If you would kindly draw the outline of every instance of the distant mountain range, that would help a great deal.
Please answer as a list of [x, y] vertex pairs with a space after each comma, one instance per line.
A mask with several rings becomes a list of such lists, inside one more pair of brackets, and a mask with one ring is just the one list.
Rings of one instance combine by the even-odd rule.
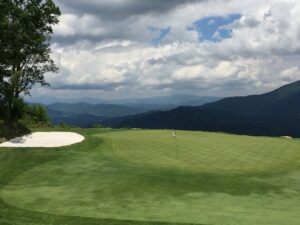
[[105, 119], [109, 118], [118, 117], [137, 114], [140, 113], [145, 112], [148, 110], [119, 105], [107, 104], [99, 104], [95, 105], [87, 103], [73, 103], [75, 104], [67, 103], [54, 103], [46, 106], [48, 110], [48, 114], [52, 123], [57, 124], [63, 122], [69, 125], [73, 125], [81, 127], [91, 127], [98, 123], [99, 124]]
[[76, 103], [72, 104], [68, 103], [53, 103], [55, 104], [48, 105], [47, 108], [56, 111], [64, 113], [69, 113], [78, 115], [83, 114], [89, 114], [97, 116], [106, 117], [113, 117], [120, 116], [138, 114], [136, 113], [146, 112], [144, 111], [146, 110], [137, 108], [129, 107], [121, 105], [105, 104], [99, 104], [95, 105], [86, 103]]
[[196, 107], [180, 107], [167, 111], [153, 112], [124, 117], [120, 118], [108, 119], [103, 122], [106, 125], [114, 127], [126, 127], [147, 128], [154, 129], [158, 128], [213, 131], [227, 132], [239, 134], [278, 136], [288, 135], [296, 137], [300, 137], [300, 81], [284, 86], [272, 92], [260, 95], [255, 95], [243, 97], [236, 97], [226, 98], [219, 101]]
[[134, 99], [130, 99], [118, 100], [114, 101], [114, 104], [119, 104], [133, 106], [139, 106], [145, 105], [146, 107], [153, 106], [154, 108], [158, 108], [164, 106], [176, 107], [177, 106], [197, 106], [216, 101], [222, 99], [219, 97], [206, 96], [186, 95], [172, 95], [170, 96], [166, 96], [147, 98], [138, 99], [138, 98]]
[[[71, 125], [75, 125], [81, 127], [91, 127], [97, 123], [101, 123], [105, 120], [113, 118], [133, 115], [143, 113], [150, 111], [165, 110], [169, 110], [177, 107], [180, 105], [202, 105], [208, 102], [216, 101], [221, 98], [215, 97], [205, 97], [189, 95], [174, 95], [172, 96], [160, 97], [141, 99], [137, 99], [115, 100], [111, 102], [104, 100], [98, 100], [106, 103], [94, 104], [85, 102], [73, 103], [66, 103], [58, 102], [46, 105], [50, 119], [53, 124], [58, 124], [62, 122]], [[90, 102], [96, 102], [96, 100], [89, 99]]]
[[211, 102], [213, 102], [222, 99], [219, 97], [208, 96], [186, 95], [171, 95], [169, 96], [165, 96], [145, 98], [135, 98], [112, 100], [106, 100], [98, 98], [76, 98], [72, 99], [49, 97], [37, 97], [27, 98], [26, 101], [34, 103], [40, 103], [46, 105], [50, 105], [56, 103], [70, 103], [72, 104], [77, 103], [100, 104], [108, 104], [130, 106], [136, 106], [140, 109], [140, 106], [145, 106], [142, 108], [160, 109], [161, 107], [166, 108], [172, 108], [180, 106], [196, 106]]

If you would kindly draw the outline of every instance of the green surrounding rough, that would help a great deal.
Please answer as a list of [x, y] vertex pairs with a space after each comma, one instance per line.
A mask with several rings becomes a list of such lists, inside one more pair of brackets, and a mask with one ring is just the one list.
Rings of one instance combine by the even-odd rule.
[[278, 138], [239, 136], [216, 133], [177, 131], [176, 140], [169, 130], [138, 130], [81, 129], [75, 130], [86, 137], [85, 142], [72, 146], [54, 149], [41, 148], [33, 149], [0, 149], [0, 225], [50, 225], [139, 224], [177, 224], [244, 225], [298, 225], [300, 220], [300, 140], [289, 140]]

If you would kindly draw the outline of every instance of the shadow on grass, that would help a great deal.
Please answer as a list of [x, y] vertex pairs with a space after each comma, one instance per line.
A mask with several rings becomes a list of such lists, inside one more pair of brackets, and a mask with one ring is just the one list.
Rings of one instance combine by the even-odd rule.
[[122, 225], [205, 225], [203, 224], [179, 223], [157, 222], [136, 221], [128, 220], [124, 220], [108, 219], [110, 218], [104, 219], [100, 219], [83, 217], [71, 216], [59, 216], [48, 214], [19, 209], [8, 205], [0, 199], [0, 224], [3, 225], [63, 225]]
[[257, 176], [253, 177], [246, 174], [242, 175], [222, 175], [206, 173], [200, 173], [198, 174], [192, 174], [180, 175], [181, 179], [176, 179], [176, 175], [171, 176], [167, 177], [168, 181], [165, 183], [172, 184], [177, 187], [177, 194], [185, 194], [180, 191], [183, 190], [193, 193], [195, 192], [210, 193], [223, 193], [235, 196], [246, 196], [254, 194], [260, 194], [264, 195], [270, 193], [282, 193], [284, 186], [279, 184], [274, 185], [270, 183], [265, 180], [266, 176]]
[[4, 138], [4, 139], [8, 140], [25, 135], [30, 133], [31, 131], [25, 126], [21, 124], [13, 125], [8, 125], [4, 123], [0, 123], [0, 138]]
[[[214, 173], [196, 172], [165, 168], [156, 168], [136, 165], [134, 165], [117, 160], [110, 165], [113, 168], [122, 165], [120, 170], [116, 170], [111, 176], [119, 177], [119, 180], [126, 176], [131, 181], [130, 186], [140, 187], [141, 192], [146, 191], [150, 193], [154, 193], [158, 191], [163, 191], [174, 196], [181, 196], [190, 193], [222, 193], [237, 196], [246, 196], [254, 194], [260, 194], [264, 195], [270, 193], [282, 194], [285, 187], [287, 186], [283, 183], [271, 181], [269, 180], [284, 173], [242, 173], [237, 174], [231, 173]], [[117, 193], [120, 192], [121, 194], [124, 189], [130, 189], [130, 187], [115, 187], [121, 189], [113, 191]]]

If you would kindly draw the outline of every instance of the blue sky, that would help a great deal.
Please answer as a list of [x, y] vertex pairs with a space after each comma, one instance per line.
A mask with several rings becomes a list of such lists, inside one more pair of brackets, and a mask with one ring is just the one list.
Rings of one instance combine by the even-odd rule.
[[[192, 31], [196, 30], [198, 33], [198, 38], [199, 42], [207, 41], [214, 42], [219, 42], [225, 39], [230, 38], [232, 34], [232, 30], [226, 26], [231, 24], [235, 21], [241, 19], [241, 14], [230, 14], [225, 16], [214, 16], [202, 18], [197, 21], [191, 26], [186, 29]], [[156, 46], [160, 44], [165, 37], [169, 34], [171, 30], [171, 26], [164, 28], [160, 28], [153, 26], [147, 28], [152, 33], [159, 35], [155, 39], [151, 40], [151, 44]]]
[[166, 28], [149, 27], [148, 30], [153, 33], [157, 33], [158, 35], [158, 37], [157, 37], [151, 41], [151, 44], [155, 45], [159, 45], [164, 38], [169, 34], [171, 30], [171, 26], [170, 26]]
[[218, 16], [206, 17], [195, 22], [193, 28], [189, 28], [192, 29], [196, 29], [199, 35], [199, 41], [207, 41], [218, 42], [231, 37], [231, 33], [232, 31], [225, 26], [228, 25], [241, 18], [241, 14], [229, 14], [231, 15], [223, 16], [224, 17]]

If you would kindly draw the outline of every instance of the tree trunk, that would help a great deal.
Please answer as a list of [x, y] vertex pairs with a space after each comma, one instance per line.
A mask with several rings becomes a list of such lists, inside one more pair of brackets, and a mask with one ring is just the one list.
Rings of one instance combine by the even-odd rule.
[[11, 127], [12, 127], [14, 123], [13, 119], [14, 121], [13, 116], [13, 102], [11, 98], [9, 97], [7, 100], [7, 124]]
[[7, 97], [6, 95], [7, 101], [7, 121], [9, 126], [14, 127], [17, 125], [19, 117], [19, 111], [18, 113], [19, 107], [18, 109], [19, 99], [19, 95], [18, 90], [19, 80], [20, 78], [19, 73], [17, 69], [20, 66], [13, 66], [12, 73], [10, 80], [9, 87], [7, 91]]

